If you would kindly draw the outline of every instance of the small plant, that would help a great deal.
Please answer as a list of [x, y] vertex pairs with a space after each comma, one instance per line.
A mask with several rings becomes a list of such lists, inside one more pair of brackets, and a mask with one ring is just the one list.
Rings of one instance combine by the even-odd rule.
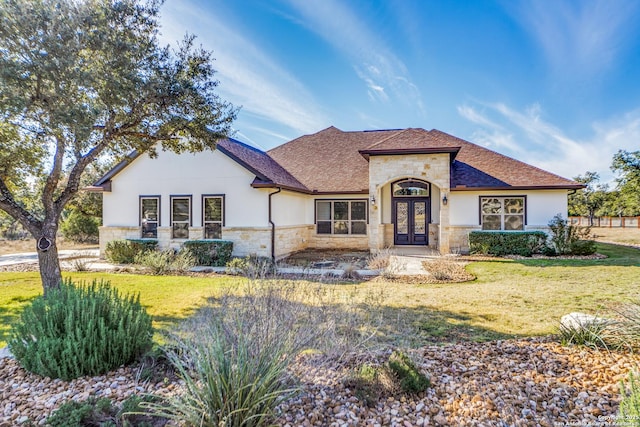
[[398, 391], [397, 379], [386, 364], [381, 366], [375, 366], [364, 362], [359, 369], [354, 370], [347, 378], [345, 382], [345, 386], [351, 389], [353, 393], [357, 398], [368, 406], [373, 406], [378, 403], [383, 396], [388, 395], [395, 395]]
[[374, 270], [382, 270], [386, 269], [389, 265], [391, 254], [390, 249], [386, 248], [378, 251], [369, 256], [367, 263], [367, 268]]
[[107, 243], [105, 251], [105, 256], [108, 261], [118, 264], [131, 264], [135, 262], [136, 257], [145, 252], [155, 250], [158, 244], [157, 240], [145, 239], [131, 239], [129, 240], [114, 240]]
[[357, 271], [358, 269], [356, 265], [352, 264], [349, 264], [344, 267], [342, 277], [344, 279], [360, 279], [360, 275]]
[[122, 295], [107, 282], [94, 281], [89, 285], [76, 285], [69, 279], [65, 279], [59, 288], [50, 290], [46, 297], [40, 296], [24, 309], [18, 322], [13, 326], [9, 346], [19, 363], [26, 369], [39, 375], [70, 380], [85, 375], [98, 375], [130, 362], [150, 348], [152, 336], [151, 318], [140, 303], [139, 295]]
[[430, 380], [421, 372], [418, 369], [406, 353], [396, 350], [390, 355], [388, 362], [389, 369], [396, 375], [400, 382], [400, 386], [403, 391], [407, 393], [418, 393], [427, 389], [430, 385]]
[[244, 258], [235, 258], [229, 261], [226, 266], [229, 273], [236, 274], [252, 279], [262, 279], [270, 277], [273, 277], [276, 271], [275, 265], [270, 258], [252, 256], [248, 256]]
[[56, 427], [80, 427], [89, 426], [112, 427], [150, 427], [159, 425], [159, 420], [143, 414], [143, 404], [156, 400], [150, 396], [141, 397], [133, 395], [123, 401], [120, 407], [109, 399], [92, 397], [81, 402], [71, 400], [64, 403], [46, 419], [47, 426]]
[[567, 345], [571, 344], [587, 346], [593, 348], [601, 348], [608, 349], [613, 346], [615, 346], [613, 336], [610, 332], [611, 321], [595, 317], [592, 319], [582, 319], [574, 316], [570, 319], [560, 323], [559, 332], [562, 344]]
[[463, 264], [444, 257], [440, 257], [427, 261], [423, 261], [422, 265], [425, 271], [427, 271], [436, 281], [443, 282], [460, 282], [472, 280], [476, 278], [468, 272]]
[[638, 384], [637, 379], [638, 374], [630, 371], [627, 382], [622, 381], [620, 385], [622, 400], [619, 407], [618, 420], [622, 422], [626, 426], [640, 426], [640, 384]]
[[173, 249], [169, 249], [162, 251], [146, 251], [139, 254], [135, 257], [135, 263], [147, 267], [152, 274], [161, 275], [171, 272], [185, 272], [191, 269], [195, 264], [195, 260], [193, 256], [190, 252], [183, 250], [176, 253]]

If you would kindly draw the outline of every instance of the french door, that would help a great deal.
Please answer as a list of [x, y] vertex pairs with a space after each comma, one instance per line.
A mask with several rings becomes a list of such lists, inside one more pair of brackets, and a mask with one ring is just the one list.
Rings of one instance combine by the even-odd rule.
[[422, 197], [420, 198], [404, 198], [393, 199], [394, 245], [428, 245], [429, 206], [429, 198]]

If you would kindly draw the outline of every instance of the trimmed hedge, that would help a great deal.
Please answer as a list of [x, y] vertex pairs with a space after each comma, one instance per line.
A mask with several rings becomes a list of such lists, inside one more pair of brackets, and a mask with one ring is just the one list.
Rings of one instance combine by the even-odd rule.
[[158, 245], [158, 241], [154, 239], [128, 239], [126, 240], [114, 240], [107, 243], [105, 251], [105, 258], [111, 262], [118, 264], [130, 264], [134, 263], [137, 256], [146, 252], [156, 250]]
[[541, 231], [508, 232], [492, 231], [473, 231], [469, 233], [469, 241], [470, 253], [475, 254], [483, 254], [499, 256], [508, 255], [513, 255], [530, 256], [535, 253], [539, 253], [546, 247], [547, 234]]
[[225, 266], [231, 259], [233, 248], [233, 244], [231, 241], [217, 240], [189, 240], [183, 243], [184, 250], [187, 250], [195, 259], [196, 265], [205, 266]]

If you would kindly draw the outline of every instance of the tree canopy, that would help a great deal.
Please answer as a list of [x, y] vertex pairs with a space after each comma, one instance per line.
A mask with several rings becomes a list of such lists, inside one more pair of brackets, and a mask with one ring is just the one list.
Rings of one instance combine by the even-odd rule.
[[[80, 188], [81, 177], [88, 166], [101, 158], [121, 160], [132, 151], [154, 153], [157, 148], [179, 152], [215, 149], [216, 141], [229, 135], [237, 110], [217, 96], [211, 54], [194, 44], [194, 37], [188, 35], [175, 49], [160, 46], [158, 40], [160, 3], [156, 1], [116, 0], [0, 0], [0, 208], [16, 219], [41, 243], [39, 257], [44, 288], [58, 286], [60, 275], [55, 238], [61, 213]], [[42, 176], [43, 186], [38, 210], [29, 209], [18, 196], [28, 183]]]

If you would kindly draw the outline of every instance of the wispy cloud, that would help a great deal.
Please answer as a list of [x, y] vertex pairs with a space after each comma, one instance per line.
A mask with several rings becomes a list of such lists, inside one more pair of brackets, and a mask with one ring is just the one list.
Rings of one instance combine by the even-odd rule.
[[581, 175], [588, 171], [598, 172], [604, 182], [611, 182], [614, 176], [610, 169], [613, 154], [619, 150], [636, 150], [640, 135], [640, 109], [632, 111], [622, 116], [591, 124], [592, 134], [580, 139], [570, 137], [553, 124], [544, 119], [544, 112], [539, 104], [532, 105], [520, 112], [502, 103], [493, 104], [482, 104], [483, 112], [468, 105], [458, 107], [458, 111], [462, 117], [479, 126], [474, 132], [473, 137], [475, 141], [523, 161], [566, 177]]
[[540, 47], [555, 73], [566, 76], [582, 76], [589, 77], [606, 70], [612, 66], [628, 42], [632, 40], [638, 31], [637, 24], [633, 18], [640, 4], [632, 0], [620, 0], [613, 3], [609, 0], [576, 1], [570, 0], [546, 1], [529, 0], [522, 2], [509, 2], [507, 7]]
[[348, 7], [349, 3], [336, 0], [326, 0], [314, 2], [306, 0], [289, 0], [288, 2], [301, 17], [295, 21], [303, 22], [306, 27], [320, 36], [351, 61], [357, 75], [366, 85], [371, 100], [382, 102], [387, 101], [392, 94], [399, 99], [410, 102], [419, 109], [423, 110], [422, 98], [418, 87], [412, 83], [407, 69], [404, 64], [364, 22], [360, 16]]
[[241, 25], [234, 22], [233, 18], [224, 14], [222, 6], [214, 8], [203, 8], [190, 1], [166, 2], [162, 10], [162, 33], [167, 42], [172, 42], [182, 39], [184, 33], [194, 26], [198, 27], [198, 41], [206, 48], [212, 50], [216, 60], [215, 64], [221, 84], [219, 88], [221, 95], [235, 104], [242, 106], [241, 114], [249, 114], [260, 118], [277, 122], [290, 128], [294, 135], [315, 131], [325, 126], [329, 121], [308, 90], [296, 79], [264, 53], [260, 48], [242, 35]]

